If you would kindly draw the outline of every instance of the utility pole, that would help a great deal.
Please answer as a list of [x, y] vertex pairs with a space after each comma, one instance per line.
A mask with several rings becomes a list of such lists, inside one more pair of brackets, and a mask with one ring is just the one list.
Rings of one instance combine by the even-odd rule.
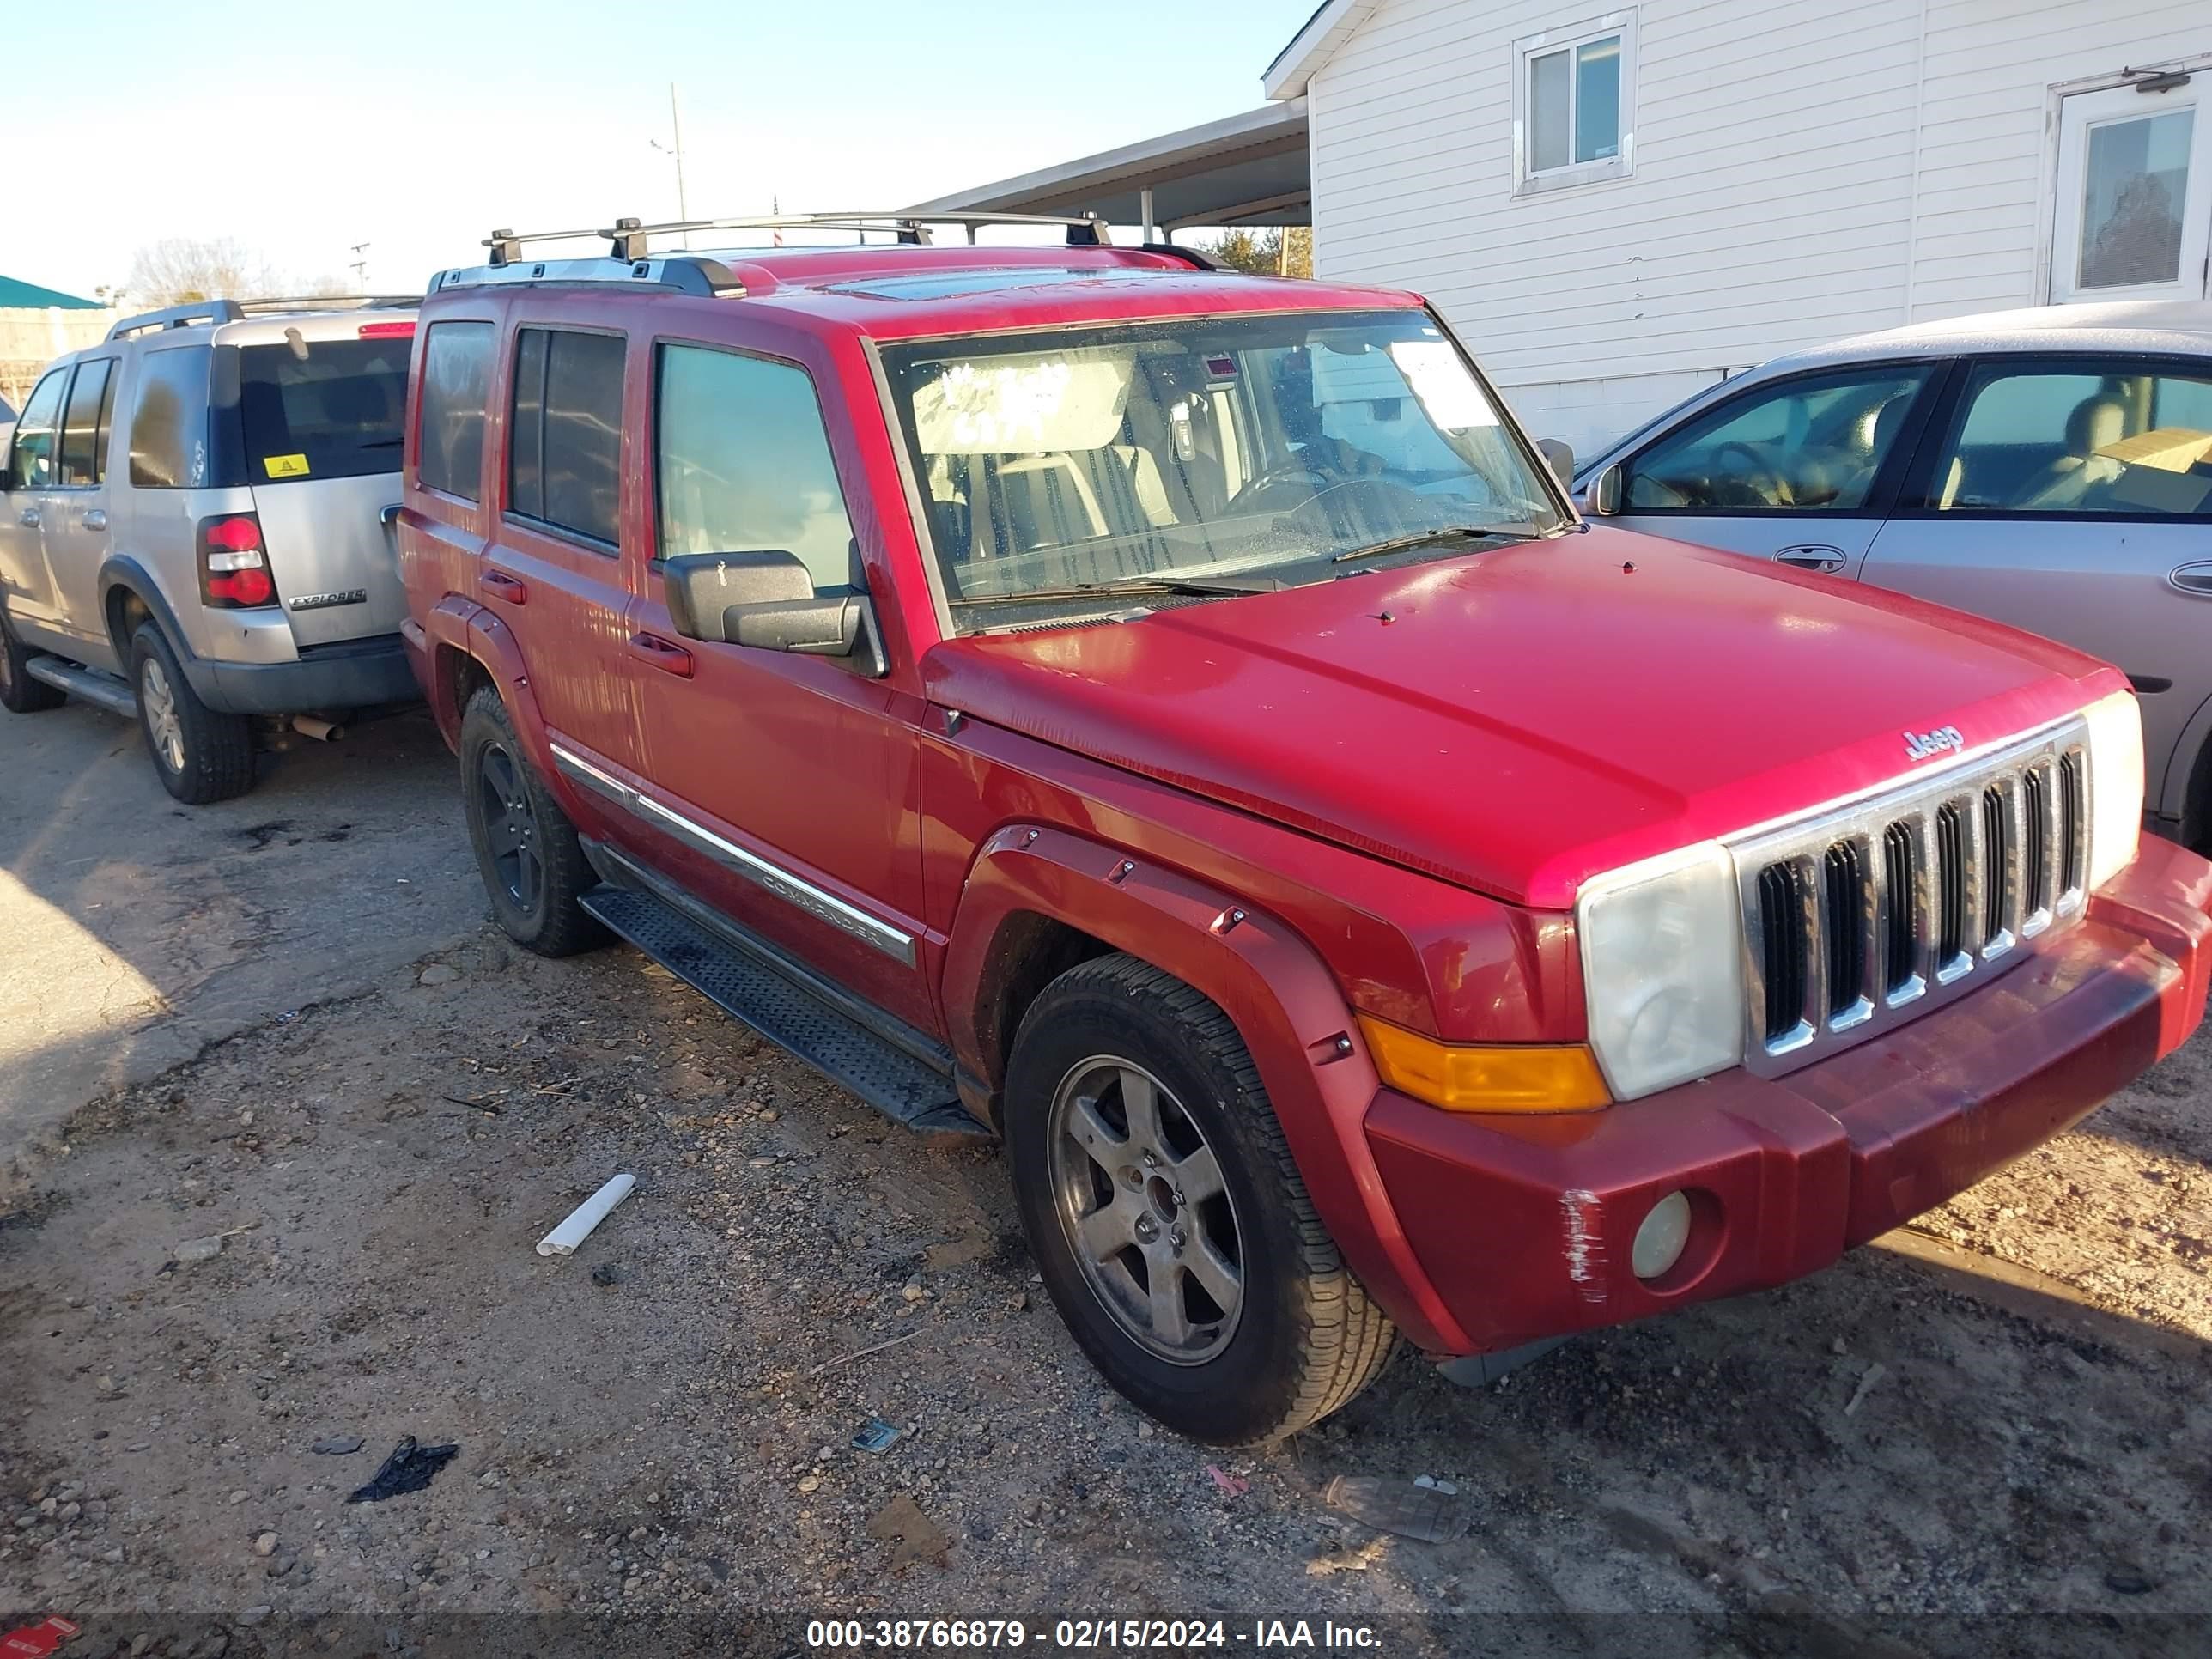
[[[689, 215], [684, 174], [684, 155], [680, 120], [680, 106], [677, 83], [670, 82], [670, 97], [672, 145], [663, 145], [656, 139], [649, 140], [652, 147], [672, 155], [675, 167], [679, 221], [688, 221]], [[684, 234], [684, 246], [690, 246], [689, 232]]]
[[367, 264], [365, 254], [371, 243], [365, 241], [360, 244], [350, 245], [351, 251], [355, 256], [350, 266], [355, 273], [356, 290], [366, 293], [367, 289]]

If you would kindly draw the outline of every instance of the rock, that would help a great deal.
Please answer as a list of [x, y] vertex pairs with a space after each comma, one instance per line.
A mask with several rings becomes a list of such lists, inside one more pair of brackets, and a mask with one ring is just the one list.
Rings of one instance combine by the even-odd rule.
[[180, 1263], [195, 1263], [209, 1260], [222, 1253], [227, 1243], [222, 1235], [211, 1235], [185, 1241], [173, 1248], [173, 1255]]
[[434, 963], [422, 969], [418, 977], [418, 983], [423, 986], [434, 986], [450, 983], [458, 981], [461, 976], [457, 969], [443, 963]]
[[273, 1612], [272, 1607], [263, 1604], [245, 1608], [238, 1616], [236, 1623], [244, 1627], [251, 1627], [258, 1626], [270, 1617]]
[[820, 1478], [810, 1474], [797, 1483], [797, 1490], [801, 1493], [811, 1493], [818, 1490], [822, 1484]]
[[909, 1279], [902, 1289], [902, 1296], [907, 1302], [915, 1303], [926, 1298], [928, 1294], [919, 1278]]
[[242, 1489], [232, 1491], [228, 1496], [228, 1502], [234, 1506], [245, 1503], [252, 1496], [248, 1491]]
[[252, 1547], [256, 1555], [265, 1559], [274, 1554], [278, 1543], [278, 1534], [273, 1531], [264, 1531], [254, 1539]]
[[625, 1269], [612, 1262], [602, 1262], [592, 1267], [590, 1276], [592, 1283], [603, 1288], [611, 1288], [623, 1283], [629, 1276]]
[[2106, 1588], [2117, 1594], [2132, 1595], [2147, 1594], [2155, 1587], [2154, 1580], [2139, 1568], [2124, 1564], [2108, 1569], [2103, 1578]]
[[311, 1449], [316, 1455], [344, 1455], [358, 1451], [365, 1443], [362, 1436], [342, 1434], [329, 1434], [318, 1438], [313, 1444]]

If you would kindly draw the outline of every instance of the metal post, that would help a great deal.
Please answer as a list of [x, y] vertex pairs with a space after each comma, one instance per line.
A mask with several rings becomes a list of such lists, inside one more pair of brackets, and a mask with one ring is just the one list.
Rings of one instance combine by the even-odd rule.
[[[687, 221], [690, 217], [684, 177], [684, 155], [680, 122], [680, 111], [677, 83], [671, 82], [670, 88], [673, 151], [678, 198], [678, 219]], [[690, 246], [690, 234], [687, 231], [684, 234], [684, 246]]]
[[1155, 233], [1153, 191], [1149, 185], [1140, 189], [1140, 217], [1142, 224], [1141, 241], [1151, 242], [1158, 240]]

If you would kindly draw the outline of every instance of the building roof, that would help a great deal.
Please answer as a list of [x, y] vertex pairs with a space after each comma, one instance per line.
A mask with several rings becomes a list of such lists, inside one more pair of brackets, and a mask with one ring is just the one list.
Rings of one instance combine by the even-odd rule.
[[1324, 0], [1268, 65], [1262, 76], [1265, 94], [1272, 100], [1302, 99], [1312, 76], [1378, 8], [1379, 0]]
[[5, 276], [0, 276], [0, 309], [20, 309], [24, 308], [104, 309], [100, 301], [79, 297]]
[[1152, 191], [1154, 222], [1166, 228], [1240, 224], [1301, 225], [1310, 223], [1310, 176], [1306, 101], [1297, 96], [1220, 119], [934, 199], [909, 210], [925, 218], [932, 210], [1057, 213], [1096, 212], [1110, 224], [1133, 225], [1142, 222], [1141, 191]]

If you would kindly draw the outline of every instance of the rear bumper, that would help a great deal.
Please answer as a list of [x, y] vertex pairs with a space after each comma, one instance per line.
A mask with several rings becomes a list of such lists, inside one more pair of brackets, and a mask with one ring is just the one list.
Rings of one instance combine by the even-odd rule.
[[296, 660], [279, 663], [243, 663], [196, 657], [183, 665], [194, 690], [211, 708], [238, 714], [289, 714], [315, 710], [354, 708], [414, 700], [421, 694], [399, 634], [306, 648]]
[[[1478, 1352], [1621, 1322], [1686, 1304], [1783, 1283], [1827, 1266], [1844, 1251], [1938, 1204], [2072, 1125], [2190, 1036], [2203, 1014], [2212, 949], [2212, 865], [2148, 836], [2137, 862], [2096, 896], [2083, 923], [1979, 992], [1877, 1039], [1777, 1080], [1733, 1072], [1597, 1113], [1548, 1118], [1456, 1117], [1384, 1089], [1367, 1112], [1366, 1130], [1389, 1198], [1419, 1264]], [[1647, 1283], [1630, 1267], [1630, 1241], [1650, 1207], [1676, 1189], [1692, 1195], [1692, 1237], [1678, 1267]]]

